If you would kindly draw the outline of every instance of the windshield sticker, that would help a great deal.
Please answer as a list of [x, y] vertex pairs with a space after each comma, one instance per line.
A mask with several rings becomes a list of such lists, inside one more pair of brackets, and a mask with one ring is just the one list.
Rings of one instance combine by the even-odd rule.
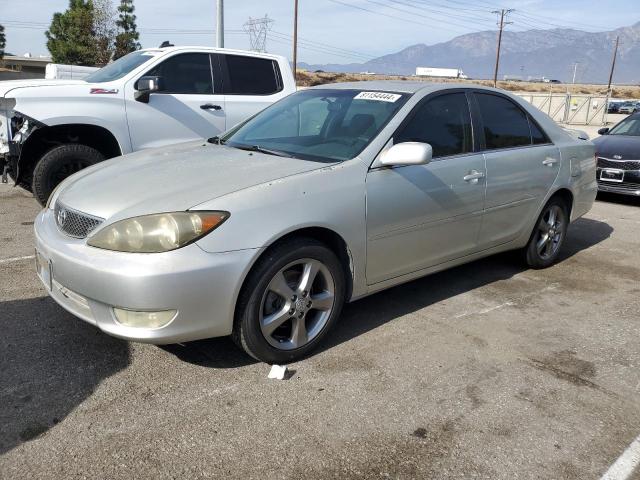
[[361, 99], [366, 100], [370, 100], [388, 102], [392, 103], [397, 101], [401, 96], [400, 94], [396, 94], [383, 92], [361, 92], [353, 98], [354, 100]]

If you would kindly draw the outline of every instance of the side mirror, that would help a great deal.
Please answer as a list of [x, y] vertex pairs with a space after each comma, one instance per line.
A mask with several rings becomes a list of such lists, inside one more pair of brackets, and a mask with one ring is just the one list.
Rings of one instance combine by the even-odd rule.
[[606, 127], [598, 130], [597, 133], [600, 135], [605, 135], [609, 133], [610, 128]]
[[156, 76], [143, 76], [138, 80], [137, 85], [137, 90], [134, 95], [135, 99], [143, 103], [149, 103], [150, 93], [159, 92], [164, 90], [164, 82], [162, 77]]
[[392, 146], [382, 154], [379, 163], [383, 166], [392, 166], [421, 165], [427, 164], [431, 161], [433, 153], [431, 145], [427, 143], [415, 142], [404, 142]]

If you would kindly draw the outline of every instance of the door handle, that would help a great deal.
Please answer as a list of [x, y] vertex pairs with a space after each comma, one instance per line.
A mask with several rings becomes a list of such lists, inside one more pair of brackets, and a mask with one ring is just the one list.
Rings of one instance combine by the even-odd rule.
[[554, 158], [548, 157], [542, 163], [543, 165], [548, 166], [552, 166], [558, 163], [558, 160]]
[[478, 180], [484, 178], [485, 174], [476, 170], [471, 170], [468, 174], [463, 177], [463, 181], [473, 183], [478, 183]]
[[214, 110], [218, 111], [223, 109], [222, 108], [220, 105], [212, 104], [204, 104], [200, 106], [201, 109], [206, 110]]

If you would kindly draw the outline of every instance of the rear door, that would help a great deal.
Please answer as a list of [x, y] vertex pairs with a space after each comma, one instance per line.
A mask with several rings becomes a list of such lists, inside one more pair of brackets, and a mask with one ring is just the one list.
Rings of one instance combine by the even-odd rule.
[[206, 138], [217, 135], [226, 129], [225, 100], [222, 93], [214, 89], [214, 77], [211, 54], [204, 52], [179, 53], [168, 58], [144, 74], [163, 77], [164, 90], [150, 95], [149, 103], [143, 103], [135, 100], [136, 83], [132, 81], [127, 84], [125, 93], [127, 117], [133, 150], [154, 147], [197, 139]]
[[559, 173], [561, 159], [558, 148], [554, 146], [544, 132], [523, 108], [507, 97], [498, 93], [476, 91], [474, 106], [481, 128], [487, 170], [485, 211], [479, 239], [479, 247], [483, 249], [511, 241], [522, 233], [524, 227], [529, 224]]
[[211, 57], [218, 63], [221, 79], [221, 88], [225, 95], [227, 128], [230, 128], [265, 108], [286, 95], [278, 63], [276, 60], [266, 58], [235, 54], [216, 54]]
[[485, 169], [484, 158], [474, 145], [472, 122], [467, 96], [464, 91], [429, 96], [417, 106], [393, 137], [393, 144], [415, 141], [432, 144], [434, 158], [429, 164], [388, 168], [375, 168], [369, 171], [366, 181], [367, 235], [367, 282], [371, 284], [416, 271], [466, 255], [476, 250], [483, 209], [485, 192]]

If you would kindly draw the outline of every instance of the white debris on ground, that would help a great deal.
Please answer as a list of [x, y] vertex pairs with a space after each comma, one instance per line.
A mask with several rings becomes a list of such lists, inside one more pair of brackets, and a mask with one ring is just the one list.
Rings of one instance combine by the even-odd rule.
[[284, 380], [287, 373], [287, 368], [286, 366], [278, 365], [272, 365], [272, 367], [268, 375], [268, 379], [273, 379]]

